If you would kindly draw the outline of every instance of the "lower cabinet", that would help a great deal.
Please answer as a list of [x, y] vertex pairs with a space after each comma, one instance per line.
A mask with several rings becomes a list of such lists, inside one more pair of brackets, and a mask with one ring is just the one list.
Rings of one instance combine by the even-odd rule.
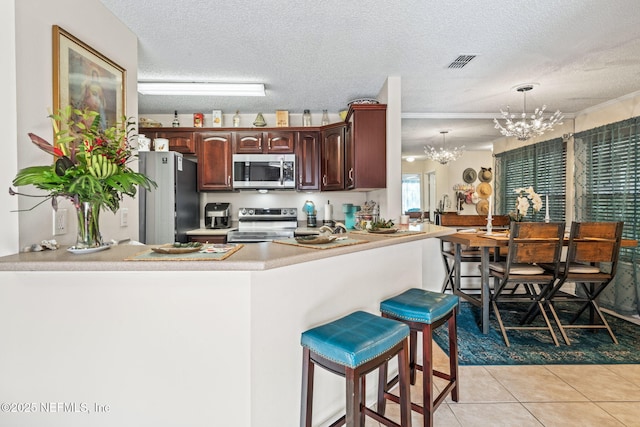
[[188, 236], [190, 242], [197, 242], [215, 244], [220, 244], [227, 243], [227, 239], [226, 234], [221, 235], [192, 235]]
[[215, 190], [233, 190], [232, 177], [233, 173], [232, 158], [232, 136], [231, 132], [203, 132], [196, 134], [196, 151], [198, 159], [198, 188], [200, 191]]

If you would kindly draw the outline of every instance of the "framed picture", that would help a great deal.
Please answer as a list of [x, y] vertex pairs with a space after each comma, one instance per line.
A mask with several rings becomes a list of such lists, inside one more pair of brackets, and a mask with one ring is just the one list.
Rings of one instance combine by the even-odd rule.
[[87, 109], [98, 112], [100, 116], [100, 127], [104, 129], [113, 126], [122, 121], [125, 116], [125, 90], [126, 70], [58, 26], [54, 24], [52, 33], [53, 37], [53, 104], [56, 113], [69, 105], [79, 109]]
[[286, 110], [277, 110], [276, 113], [276, 126], [279, 127], [288, 127], [289, 125], [289, 112]]
[[222, 127], [223, 121], [222, 111], [220, 110], [212, 110], [212, 127]]

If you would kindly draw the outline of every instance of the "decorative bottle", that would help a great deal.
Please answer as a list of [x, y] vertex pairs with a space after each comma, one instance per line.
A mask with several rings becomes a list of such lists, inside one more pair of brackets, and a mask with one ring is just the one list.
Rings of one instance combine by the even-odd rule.
[[239, 111], [238, 109], [233, 117], [233, 127], [240, 127], [240, 118]]
[[178, 117], [177, 109], [176, 111], [175, 109], [174, 114], [174, 118], [172, 122], [172, 127], [179, 127], [180, 125]]
[[311, 117], [310, 110], [306, 109], [305, 109], [303, 113], [302, 119], [303, 123], [302, 122], [303, 127], [308, 127], [312, 126], [311, 121]]
[[329, 119], [328, 112], [326, 109], [324, 110], [323, 111], [321, 125], [324, 126], [329, 124]]

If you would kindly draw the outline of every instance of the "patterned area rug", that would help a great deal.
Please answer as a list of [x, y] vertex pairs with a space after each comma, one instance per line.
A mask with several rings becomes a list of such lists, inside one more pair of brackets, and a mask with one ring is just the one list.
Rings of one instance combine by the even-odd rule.
[[[489, 334], [483, 335], [479, 329], [480, 309], [466, 302], [462, 302], [458, 316], [458, 330], [459, 364], [468, 366], [477, 365], [531, 365], [554, 364], [627, 364], [640, 363], [640, 326], [607, 314], [605, 316], [620, 344], [614, 344], [606, 330], [600, 329], [593, 331], [582, 329], [565, 330], [572, 345], [566, 346], [558, 329], [554, 327], [560, 346], [555, 346], [548, 331], [530, 330], [510, 330], [506, 331], [512, 346], [506, 347], [495, 316], [492, 310], [490, 318], [491, 329]], [[447, 328], [443, 326], [437, 329], [434, 335], [435, 342], [443, 349], [448, 349], [448, 337]], [[500, 309], [505, 324], [516, 325], [520, 315], [515, 310]], [[560, 307], [559, 316], [566, 319], [570, 312], [564, 307]], [[543, 324], [539, 315], [536, 324]]]

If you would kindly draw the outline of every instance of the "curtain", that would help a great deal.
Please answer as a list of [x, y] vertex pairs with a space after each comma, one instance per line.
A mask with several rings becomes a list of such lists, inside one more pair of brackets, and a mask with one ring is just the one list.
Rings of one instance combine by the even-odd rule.
[[[640, 134], [640, 117], [637, 117], [574, 134], [575, 154], [575, 221], [624, 221], [623, 237], [638, 240], [640, 232]], [[640, 306], [638, 281], [639, 265], [636, 248], [622, 248], [617, 272], [613, 282], [600, 296], [599, 301], [602, 306], [627, 316], [638, 315]]]

